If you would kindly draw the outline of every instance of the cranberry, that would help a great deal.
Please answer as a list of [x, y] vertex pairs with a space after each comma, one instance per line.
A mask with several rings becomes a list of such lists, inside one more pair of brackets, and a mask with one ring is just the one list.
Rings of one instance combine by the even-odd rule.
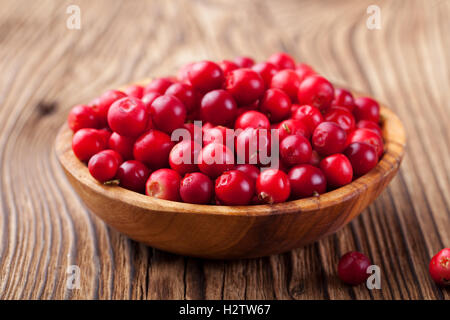
[[199, 155], [198, 160], [198, 166], [201, 172], [205, 173], [205, 174], [214, 179], [216, 178], [224, 172], [233, 169], [234, 165], [234, 155], [232, 151], [224, 145], [216, 143], [210, 143], [202, 149]]
[[237, 69], [229, 73], [226, 78], [226, 88], [229, 92], [234, 98], [239, 105], [243, 106], [251, 104], [257, 100], [263, 95], [265, 87], [264, 82], [261, 76], [256, 72], [250, 69]]
[[247, 111], [239, 116], [236, 120], [235, 125], [235, 129], [258, 128], [269, 129], [270, 127], [270, 122], [268, 118], [263, 113], [256, 111]]
[[316, 167], [309, 164], [302, 164], [294, 167], [289, 171], [288, 176], [290, 184], [291, 190], [291, 198], [296, 199], [303, 198], [324, 193], [326, 190], [327, 185], [325, 176], [320, 169]]
[[272, 79], [273, 76], [278, 72], [278, 68], [274, 65], [271, 63], [267, 62], [263, 62], [261, 63], [255, 64], [251, 69], [259, 74], [262, 78], [264, 82], [265, 86], [266, 89], [270, 87]]
[[312, 144], [314, 148], [319, 154], [323, 156], [327, 156], [333, 154], [342, 152], [346, 146], [347, 135], [344, 129], [343, 130], [340, 126], [333, 122], [321, 122], [316, 128], [312, 136]]
[[336, 88], [335, 91], [335, 96], [332, 102], [332, 106], [337, 106], [346, 108], [348, 111], [352, 112], [353, 108], [354, 108], [355, 104], [353, 96], [350, 91], [346, 90], [347, 89]]
[[379, 159], [380, 158], [381, 158], [383, 154], [384, 150], [383, 142], [381, 137], [376, 133], [370, 129], [366, 129], [362, 128], [364, 129], [357, 129], [350, 133], [348, 137], [348, 144], [355, 142], [366, 142], [374, 146], [376, 150]]
[[322, 158], [318, 153], [316, 150], [312, 150], [312, 154], [309, 163], [310, 164], [316, 167], [319, 167], [320, 163], [320, 162], [322, 159]]
[[169, 155], [169, 163], [171, 168], [176, 171], [182, 176], [186, 174], [191, 172], [198, 171], [196, 161], [201, 148], [200, 144], [193, 141], [186, 140], [180, 142], [174, 146]]
[[110, 136], [109, 141], [109, 147], [119, 153], [123, 159], [128, 160], [133, 158], [133, 148], [135, 140], [134, 138], [127, 137], [119, 135], [119, 134], [115, 132]]
[[112, 131], [108, 128], [104, 128], [106, 129], [101, 129], [97, 130], [97, 132], [99, 135], [102, 141], [102, 144], [107, 147], [109, 144], [109, 140], [112, 134]]
[[146, 130], [149, 117], [144, 104], [139, 98], [127, 97], [114, 102], [111, 106], [108, 112], [108, 123], [111, 129], [121, 135], [125, 136], [134, 137], [138, 136]]
[[169, 169], [160, 169], [153, 172], [148, 179], [145, 187], [146, 191], [146, 195], [157, 198], [167, 200], [176, 201], [180, 201], [180, 187], [181, 177], [176, 171]]
[[146, 93], [143, 97], [142, 100], [142, 101], [144, 104], [148, 113], [150, 113], [150, 109], [151, 105], [155, 99], [163, 95], [155, 91], [154, 91]]
[[155, 130], [150, 130], [138, 138], [134, 145], [133, 153], [135, 159], [145, 163], [153, 170], [156, 170], [168, 166], [168, 160], [169, 154], [174, 145], [169, 136], [161, 131]]
[[365, 174], [371, 170], [376, 166], [378, 161], [378, 157], [374, 146], [364, 142], [353, 142], [346, 148], [344, 153], [350, 161], [352, 166], [353, 170], [355, 176], [361, 176]]
[[361, 97], [356, 99], [355, 100], [355, 107], [353, 111], [354, 114], [357, 121], [364, 120], [369, 120], [378, 123], [380, 118], [379, 114], [379, 110], [380, 108], [378, 102], [368, 97]]
[[257, 195], [260, 201], [271, 204], [283, 202], [287, 200], [290, 194], [290, 185], [288, 177], [283, 171], [276, 169], [265, 169], [259, 176], [256, 183], [256, 189]]
[[77, 105], [72, 108], [68, 116], [68, 124], [70, 129], [75, 132], [83, 128], [97, 128], [99, 125], [99, 121], [95, 112], [91, 107], [84, 105]]
[[242, 114], [247, 112], [250, 111], [257, 111], [259, 107], [259, 100], [256, 100], [253, 104], [246, 106], [240, 106], [237, 110], [237, 117], [241, 116]]
[[126, 95], [140, 99], [143, 97], [144, 93], [144, 89], [142, 86], [138, 85], [131, 85], [124, 90], [124, 92]]
[[316, 74], [315, 70], [310, 66], [306, 64], [302, 63], [300, 63], [296, 66], [295, 71], [299, 77], [301, 83], [306, 77]]
[[245, 56], [239, 56], [234, 59], [234, 63], [240, 68], [251, 68], [255, 63], [253, 59], [249, 57]]
[[371, 130], [375, 132], [381, 137], [382, 137], [382, 131], [379, 125], [376, 123], [372, 121], [366, 120], [360, 120], [360, 121], [356, 123], [356, 128], [360, 128], [359, 129], [363, 128]]
[[105, 150], [98, 153], [91, 157], [88, 164], [88, 168], [90, 173], [94, 178], [103, 183], [112, 179], [115, 177], [119, 166], [122, 162], [121, 157], [118, 153], [113, 150]]
[[270, 131], [265, 129], [261, 129], [247, 128], [239, 134], [236, 140], [236, 151], [237, 155], [238, 163], [242, 164], [245, 163], [250, 164], [267, 165], [270, 163], [271, 149], [271, 140]]
[[317, 75], [313, 75], [304, 79], [301, 83], [299, 87], [298, 94], [298, 99], [301, 104], [308, 104], [315, 107], [319, 108], [322, 112], [329, 108], [334, 97], [334, 89], [332, 85], [328, 80], [323, 77]]
[[237, 170], [231, 170], [226, 172], [225, 172], [219, 177], [217, 179], [215, 183], [215, 191], [216, 197], [222, 204], [229, 205], [248, 205], [252, 199], [255, 191], [255, 185], [253, 180], [248, 176], [242, 172]]
[[127, 97], [128, 96], [124, 93], [120, 91], [114, 90], [109, 90], [100, 96], [100, 97], [97, 101], [92, 107], [96, 113], [101, 125], [107, 125], [107, 117], [110, 106], [116, 101], [123, 98]]
[[369, 276], [367, 272], [367, 268], [371, 265], [369, 258], [363, 254], [359, 252], [349, 252], [343, 255], [339, 261], [338, 268], [338, 274], [340, 279], [345, 283], [352, 285], [357, 285], [362, 283], [366, 281]]
[[429, 267], [429, 271], [432, 278], [438, 285], [443, 286], [450, 286], [450, 248], [444, 248], [431, 259]]
[[307, 138], [309, 138], [310, 137], [310, 133], [308, 129], [304, 124], [303, 122], [298, 120], [293, 119], [289, 119], [282, 122], [278, 125], [279, 140], [280, 142], [284, 140], [287, 136], [294, 135], [301, 135]]
[[178, 80], [183, 83], [189, 83], [188, 74], [189, 70], [194, 63], [191, 62], [184, 65], [178, 70], [177, 75], [177, 80]]
[[270, 56], [267, 61], [275, 65], [279, 70], [288, 69], [295, 69], [295, 61], [292, 57], [285, 53], [281, 52], [282, 53], [276, 53]]
[[355, 129], [355, 121], [354, 117], [350, 111], [348, 111], [348, 109], [340, 107], [332, 107], [326, 114], [325, 112], [324, 119], [326, 121], [334, 122], [336, 123], [348, 133], [349, 133]]
[[180, 100], [186, 108], [187, 112], [188, 113], [192, 112], [195, 108], [197, 103], [197, 95], [192, 86], [188, 84], [180, 83], [176, 83], [169, 86], [165, 92], [165, 95], [170, 95], [174, 96]]
[[95, 154], [107, 148], [103, 137], [99, 134], [99, 130], [88, 128], [84, 128], [77, 131], [74, 135], [72, 139], [72, 149], [75, 155], [79, 160], [83, 161], [87, 161]]
[[292, 166], [309, 162], [311, 158], [312, 153], [312, 149], [308, 139], [301, 135], [290, 135], [282, 140], [280, 144], [280, 155], [283, 163], [289, 166]]
[[153, 123], [157, 129], [162, 131], [170, 135], [174, 130], [182, 127], [186, 119], [186, 108], [180, 100], [173, 96], [168, 95], [164, 95], [159, 97], [154, 100], [150, 107], [150, 113], [152, 117]]
[[185, 123], [183, 126], [183, 128], [187, 130], [189, 134], [188, 140], [192, 140], [198, 143], [202, 143], [202, 128], [192, 123]]
[[318, 125], [324, 121], [323, 117], [320, 111], [315, 107], [313, 107], [309, 105], [302, 105], [301, 107], [300, 105], [293, 115], [292, 118], [303, 122], [304, 124], [308, 129], [310, 133], [311, 134], [312, 134]]
[[297, 98], [297, 93], [301, 82], [299, 77], [297, 73], [292, 70], [287, 69], [277, 72], [272, 78], [271, 83], [271, 87], [280, 89], [284, 91], [290, 98], [294, 102]]
[[171, 80], [167, 78], [159, 78], [151, 81], [144, 89], [144, 94], [146, 94], [150, 92], [156, 92], [160, 94], [164, 94], [168, 87], [170, 87], [174, 82]]
[[285, 94], [282, 90], [276, 89], [270, 89], [265, 92], [260, 104], [260, 108], [261, 112], [265, 113], [272, 122], [278, 122], [285, 119], [290, 116], [291, 101], [288, 95]]
[[234, 147], [234, 134], [233, 130], [222, 126], [218, 126], [211, 128], [204, 131], [203, 138], [203, 146], [205, 146], [211, 143], [219, 143], [225, 145], [230, 148]]
[[214, 125], [228, 125], [233, 124], [235, 119], [237, 110], [237, 106], [231, 94], [224, 90], [220, 89], [221, 90], [214, 90], [207, 93], [203, 98], [201, 102], [201, 120], [212, 123]]
[[239, 68], [239, 66], [235, 63], [231, 61], [227, 60], [223, 60], [218, 64], [222, 70], [224, 75], [226, 76], [228, 73]]
[[129, 160], [122, 163], [118, 169], [117, 174], [117, 178], [119, 181], [119, 185], [122, 187], [136, 192], [143, 193], [145, 189], [145, 185], [148, 178], [150, 174], [150, 170], [142, 163], [138, 161], [134, 160]]
[[350, 183], [353, 177], [353, 171], [352, 166], [348, 158], [345, 155], [337, 153], [327, 157], [321, 160], [320, 164], [320, 168], [324, 174], [326, 178], [327, 182], [330, 187], [340, 187]]
[[214, 189], [213, 183], [210, 178], [206, 175], [202, 173], [197, 172], [187, 174], [181, 181], [180, 186], [180, 195], [182, 200], [187, 203], [200, 204], [206, 204], [210, 203], [213, 195]]
[[213, 62], [209, 61], [202, 61], [196, 63], [191, 66], [188, 72], [188, 77], [190, 82], [195, 89], [202, 92], [208, 92], [212, 90], [218, 89], [222, 87], [224, 80], [224, 75], [222, 69], [218, 65]]
[[235, 167], [235, 170], [237, 170], [242, 172], [252, 179], [255, 184], [260, 173], [260, 169], [257, 167], [253, 165], [249, 164], [240, 164]]

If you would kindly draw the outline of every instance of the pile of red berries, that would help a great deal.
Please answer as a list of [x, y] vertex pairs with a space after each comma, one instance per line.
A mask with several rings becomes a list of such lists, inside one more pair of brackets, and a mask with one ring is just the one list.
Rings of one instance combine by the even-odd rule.
[[116, 184], [128, 189], [162, 199], [199, 204], [241, 205], [283, 202], [287, 200], [315, 196], [350, 183], [355, 178], [365, 174], [375, 167], [383, 152], [378, 103], [369, 97], [354, 98], [348, 90], [335, 88], [328, 80], [303, 63], [296, 64], [292, 57], [284, 53], [275, 53], [266, 62], [256, 63], [249, 57], [238, 57], [234, 61], [224, 60], [218, 63], [204, 61], [188, 64], [181, 69], [176, 77], [157, 78], [144, 86], [133, 85], [122, 91], [108, 91], [87, 105], [76, 105], [68, 116], [69, 127], [74, 131], [72, 146], [74, 154], [82, 161], [87, 162], [91, 175], [101, 183]]

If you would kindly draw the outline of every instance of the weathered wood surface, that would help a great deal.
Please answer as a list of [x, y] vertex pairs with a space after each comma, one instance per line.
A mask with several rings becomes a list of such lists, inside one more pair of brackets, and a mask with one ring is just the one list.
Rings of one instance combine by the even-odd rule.
[[[0, 299], [7, 299], [296, 299], [450, 299], [450, 291], [436, 287], [428, 276], [428, 262], [431, 256], [450, 243], [450, 130], [448, 125], [450, 92], [450, 2], [445, 0], [421, 1], [376, 1], [381, 9], [381, 30], [368, 30], [366, 9], [374, 1], [108, 1], [74, 1], [81, 9], [81, 30], [69, 30], [66, 26], [68, 1], [2, 0], [0, 14], [0, 270]], [[300, 60], [311, 64], [323, 74], [360, 91], [369, 93], [387, 103], [403, 120], [408, 136], [407, 153], [399, 173], [384, 193], [356, 220], [336, 234], [307, 247], [280, 255], [244, 261], [207, 261], [171, 255], [134, 242], [111, 229], [87, 211], [65, 178], [52, 149], [55, 135], [72, 105], [89, 100], [102, 91], [137, 79], [174, 72], [184, 62], [205, 58], [214, 59], [246, 54], [262, 59], [277, 50], [285, 50]], [[363, 286], [349, 287], [342, 285], [335, 275], [338, 257], [350, 249], [366, 252], [382, 271], [382, 290], [369, 290]], [[78, 265], [81, 272], [80, 289], [70, 290], [66, 287], [68, 265]]]

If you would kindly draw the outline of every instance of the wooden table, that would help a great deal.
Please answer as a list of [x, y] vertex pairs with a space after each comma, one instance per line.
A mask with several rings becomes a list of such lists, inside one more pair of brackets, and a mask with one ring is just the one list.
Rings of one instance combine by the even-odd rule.
[[[181, 1], [110, 1], [2, 0], [0, 14], [0, 195], [0, 299], [325, 299], [450, 299], [450, 291], [437, 288], [428, 276], [428, 263], [432, 255], [450, 244], [450, 128], [448, 124], [450, 109], [450, 2], [445, 0], [423, 1], [376, 1], [381, 10], [381, 29], [369, 30], [366, 25], [367, 7], [375, 1]], [[72, 105], [88, 101], [102, 91], [136, 79], [172, 73], [182, 64], [192, 60], [230, 58], [244, 53], [260, 60], [279, 50], [287, 51], [301, 61], [308, 62], [324, 75], [358, 90], [367, 92], [387, 103], [402, 119], [408, 134], [408, 149], [400, 172], [384, 193], [357, 219], [338, 233], [309, 246], [277, 256], [243, 261], [207, 261], [167, 254], [132, 241], [107, 226], [87, 211], [64, 177], [52, 149], [55, 135]], [[382, 290], [368, 290], [365, 286], [347, 287], [338, 280], [335, 272], [339, 257], [350, 249], [365, 252], [382, 269]], [[66, 8], [75, 3], [81, 10], [81, 30], [68, 30]], [[68, 265], [77, 265], [80, 269], [80, 289], [67, 289]]]

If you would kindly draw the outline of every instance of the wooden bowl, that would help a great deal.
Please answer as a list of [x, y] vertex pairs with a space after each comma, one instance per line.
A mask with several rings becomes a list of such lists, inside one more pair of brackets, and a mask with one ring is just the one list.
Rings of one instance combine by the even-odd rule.
[[258, 257], [281, 253], [315, 241], [338, 230], [360, 214], [369, 204], [373, 202], [396, 174], [404, 154], [406, 137], [402, 123], [394, 113], [381, 105], [382, 130], [385, 143], [385, 152], [381, 160], [373, 170], [349, 184], [336, 190], [314, 197], [272, 205], [242, 206], [226, 206], [198, 205], [162, 200], [140, 194], [115, 186], [106, 186], [96, 181], [90, 174], [86, 165], [77, 159], [71, 149], [72, 134], [67, 125], [63, 125], [57, 136], [55, 148], [57, 156], [71, 184], [89, 209], [112, 227], [133, 239], [159, 249], [182, 255], [216, 259], [230, 259]]

